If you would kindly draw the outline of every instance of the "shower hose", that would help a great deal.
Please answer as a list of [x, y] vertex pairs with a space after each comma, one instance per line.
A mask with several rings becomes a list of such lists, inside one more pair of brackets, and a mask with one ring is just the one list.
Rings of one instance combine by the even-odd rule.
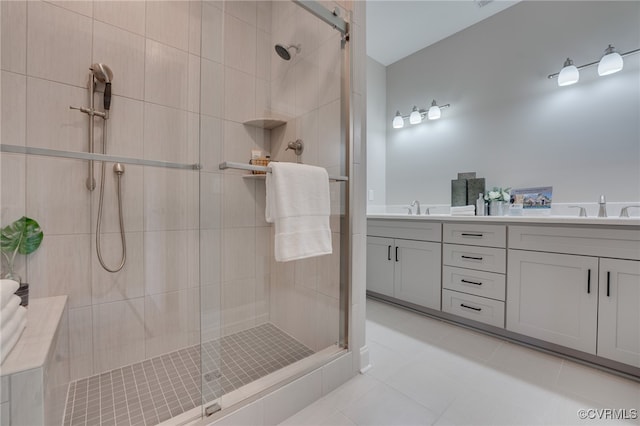
[[[114, 171], [117, 177], [117, 195], [119, 215], [119, 220], [122, 250], [122, 255], [120, 263], [116, 268], [111, 268], [107, 266], [102, 257], [101, 248], [101, 227], [104, 198], [105, 177], [106, 163], [102, 161], [99, 203], [96, 230], [96, 248], [98, 259], [102, 267], [107, 271], [113, 273], [120, 271], [124, 267], [126, 260], [126, 241], [124, 229], [124, 225], [122, 204], [121, 178], [125, 170], [119, 162], [114, 165]], [[107, 119], [103, 119], [103, 124], [102, 147], [102, 153], [106, 155], [107, 127]]]

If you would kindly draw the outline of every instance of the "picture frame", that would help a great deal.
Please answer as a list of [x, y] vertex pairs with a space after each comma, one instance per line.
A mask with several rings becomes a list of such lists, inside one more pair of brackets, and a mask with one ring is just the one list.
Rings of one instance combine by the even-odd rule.
[[550, 215], [552, 203], [553, 187], [549, 186], [537, 187], [516, 189], [512, 189], [510, 193], [510, 214], [517, 215]]

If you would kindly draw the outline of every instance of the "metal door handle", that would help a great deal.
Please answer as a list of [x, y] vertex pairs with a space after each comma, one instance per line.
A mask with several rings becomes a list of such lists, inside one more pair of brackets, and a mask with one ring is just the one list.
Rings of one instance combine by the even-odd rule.
[[466, 237], [483, 237], [483, 234], [481, 233], [461, 233], [461, 236]]
[[388, 245], [388, 261], [391, 261], [391, 245]]
[[460, 306], [464, 308], [469, 309], [476, 311], [480, 311], [483, 309], [479, 308], [478, 308], [466, 305], [461, 303]]
[[482, 285], [482, 283], [480, 282], [469, 281], [464, 279], [461, 279], [461, 282], [464, 283], [478, 285]]
[[607, 271], [607, 297], [610, 297], [610, 271]]
[[395, 254], [396, 262], [400, 261], [399, 260], [398, 255], [398, 247], [396, 246], [395, 250]]
[[588, 278], [587, 293], [590, 294], [591, 284], [591, 271], [592, 270], [588, 269]]
[[480, 261], [484, 259], [481, 257], [477, 257], [462, 255], [461, 258], [465, 259], [476, 260], [480, 260]]

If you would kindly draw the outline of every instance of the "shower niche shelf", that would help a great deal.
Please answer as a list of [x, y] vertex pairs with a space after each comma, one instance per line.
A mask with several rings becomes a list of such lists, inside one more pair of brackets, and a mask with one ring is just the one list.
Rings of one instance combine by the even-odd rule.
[[250, 120], [243, 122], [243, 124], [248, 126], [270, 130], [281, 126], [286, 124], [287, 122], [286, 120], [278, 118], [266, 117], [261, 117], [263, 118], [258, 118]]

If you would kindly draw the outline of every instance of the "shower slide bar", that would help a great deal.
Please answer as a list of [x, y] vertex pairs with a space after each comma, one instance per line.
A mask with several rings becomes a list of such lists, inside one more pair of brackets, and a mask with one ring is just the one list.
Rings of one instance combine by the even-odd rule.
[[[267, 166], [259, 166], [241, 163], [235, 162], [223, 162], [218, 165], [220, 170], [230, 169], [234, 169], [252, 171], [267, 172], [271, 172], [271, 168]], [[347, 176], [329, 176], [330, 181], [345, 182], [349, 180]]]
[[0, 144], [0, 152], [25, 154], [73, 159], [101, 161], [163, 168], [167, 168], [187, 170], [200, 170], [202, 166], [198, 163], [191, 164], [187, 163], [181, 163], [125, 157], [104, 154], [80, 152], [58, 150], [43, 148], [29, 147], [6, 144]]

